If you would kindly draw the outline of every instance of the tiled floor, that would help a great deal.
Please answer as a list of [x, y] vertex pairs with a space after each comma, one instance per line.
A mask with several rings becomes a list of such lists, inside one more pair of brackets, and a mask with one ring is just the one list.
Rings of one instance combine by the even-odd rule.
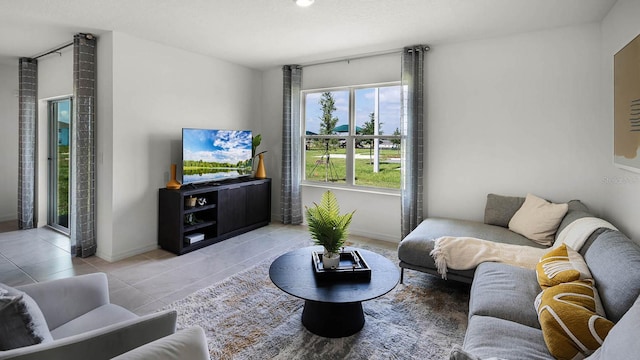
[[[258, 262], [262, 259], [276, 256], [293, 248], [312, 245], [305, 226], [292, 226], [273, 223], [267, 226], [181, 256], [159, 249], [111, 263], [94, 256], [86, 259], [71, 257], [69, 253], [69, 241], [67, 237], [47, 228], [19, 231], [0, 232], [0, 282], [13, 286], [95, 272], [105, 272], [109, 280], [111, 302], [118, 304], [140, 315], [155, 311], [202, 288], [212, 285]], [[366, 243], [395, 250], [397, 244], [352, 236], [349, 241], [355, 244]], [[5, 225], [4, 230], [12, 230]]]

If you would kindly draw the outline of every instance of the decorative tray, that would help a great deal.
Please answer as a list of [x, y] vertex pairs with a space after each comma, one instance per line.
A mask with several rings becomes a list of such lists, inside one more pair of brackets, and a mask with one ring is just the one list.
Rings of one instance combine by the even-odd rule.
[[371, 269], [357, 250], [340, 251], [340, 262], [338, 268], [324, 269], [322, 261], [323, 256], [323, 252], [312, 251], [312, 262], [315, 276], [319, 279], [343, 280], [370, 280], [371, 276]]

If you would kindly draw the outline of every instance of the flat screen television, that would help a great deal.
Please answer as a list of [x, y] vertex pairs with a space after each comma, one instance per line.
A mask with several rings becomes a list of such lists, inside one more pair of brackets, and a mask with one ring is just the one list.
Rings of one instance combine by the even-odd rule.
[[215, 182], [252, 175], [252, 132], [248, 130], [225, 130], [182, 128], [182, 184], [189, 184], [209, 182]]

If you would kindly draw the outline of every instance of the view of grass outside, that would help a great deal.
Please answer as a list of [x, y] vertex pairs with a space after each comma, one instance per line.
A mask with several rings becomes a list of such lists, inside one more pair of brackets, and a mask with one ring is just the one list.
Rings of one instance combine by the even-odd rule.
[[58, 196], [57, 217], [63, 222], [67, 223], [69, 206], [68, 202], [69, 196], [69, 165], [70, 161], [69, 154], [69, 145], [58, 145]]
[[[368, 148], [357, 148], [355, 158], [355, 184], [361, 186], [376, 187], [394, 189], [399, 189], [401, 181], [400, 160], [399, 149], [381, 149], [379, 153], [379, 170], [377, 173], [373, 171], [373, 162]], [[330, 182], [340, 184], [346, 183], [346, 149], [342, 148], [330, 148], [328, 152], [328, 157], [329, 161], [327, 165], [327, 152], [323, 147], [317, 148], [310, 147], [305, 153], [306, 162], [305, 167], [306, 181], [313, 181]]]

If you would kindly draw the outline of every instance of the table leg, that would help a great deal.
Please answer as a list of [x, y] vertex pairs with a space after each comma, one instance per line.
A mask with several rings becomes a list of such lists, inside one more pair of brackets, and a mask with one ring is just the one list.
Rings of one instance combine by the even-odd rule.
[[305, 303], [302, 316], [302, 323], [309, 331], [317, 335], [330, 338], [337, 338], [349, 336], [354, 334], [361, 330], [364, 325], [365, 320], [361, 302], [349, 303], [325, 303], [306, 300]]

